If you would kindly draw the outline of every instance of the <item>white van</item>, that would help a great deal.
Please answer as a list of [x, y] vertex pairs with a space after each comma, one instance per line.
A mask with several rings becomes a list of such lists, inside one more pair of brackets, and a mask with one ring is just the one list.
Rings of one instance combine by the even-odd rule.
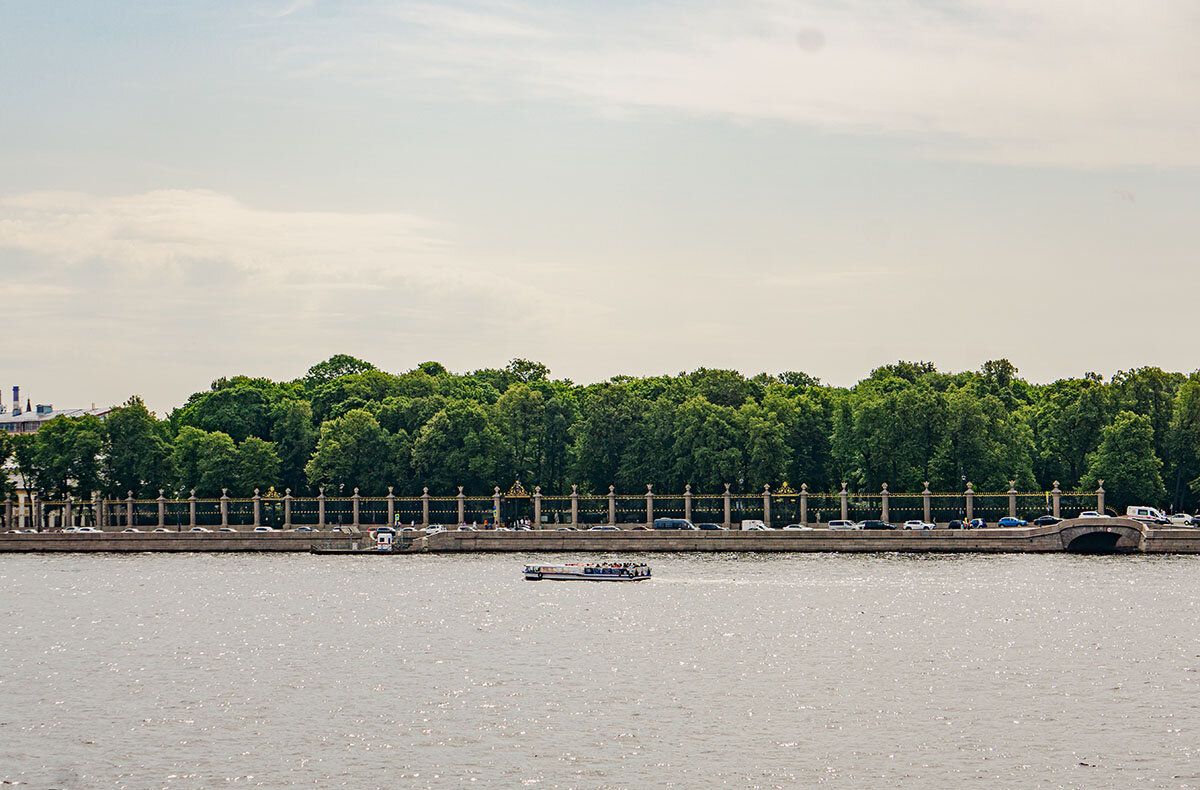
[[743, 520], [741, 523], [741, 531], [753, 530], [764, 531], [774, 529], [770, 527], [767, 527], [762, 520]]
[[1148, 523], [1161, 524], [1165, 524], [1169, 523], [1168, 519], [1162, 512], [1154, 508], [1145, 506], [1128, 506], [1126, 512], [1125, 517]]

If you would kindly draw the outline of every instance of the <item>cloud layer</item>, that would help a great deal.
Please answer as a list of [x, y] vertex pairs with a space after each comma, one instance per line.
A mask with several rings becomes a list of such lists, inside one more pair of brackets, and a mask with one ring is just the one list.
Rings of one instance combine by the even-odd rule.
[[291, 50], [290, 66], [301, 71], [345, 72], [374, 81], [392, 81], [431, 95], [451, 93], [480, 100], [549, 99], [585, 103], [604, 111], [661, 109], [751, 121], [783, 121], [831, 131], [913, 138], [935, 156], [997, 162], [1076, 167], [1200, 165], [1200, 108], [1192, 89], [1200, 77], [1200, 7], [1184, 0], [1134, 4], [1110, 0], [917, 2], [719, 0], [703, 3], [664, 2], [584, 8], [576, 5], [484, 2], [452, 4], [411, 3], [360, 10], [357, 23], [306, 27], [309, 45]]

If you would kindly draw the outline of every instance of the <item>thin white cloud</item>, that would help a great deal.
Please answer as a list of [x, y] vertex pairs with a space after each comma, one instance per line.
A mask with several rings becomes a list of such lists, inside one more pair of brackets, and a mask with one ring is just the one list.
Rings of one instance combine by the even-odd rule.
[[[669, 2], [617, 6], [598, 11], [525, 3], [408, 4], [362, 18], [370, 33], [347, 34], [345, 26], [319, 44], [321, 62], [380, 76], [381, 59], [408, 89], [490, 100], [544, 98], [584, 102], [606, 112], [622, 108], [655, 108], [744, 120], [779, 120], [841, 132], [905, 136], [936, 145], [936, 155], [995, 161], [1084, 167], [1200, 164], [1200, 107], [1193, 90], [1200, 78], [1200, 6], [1187, 0], [1132, 4], [1118, 0], [963, 0], [936, 4], [917, 0], [785, 2], [781, 0], [716, 0], [704, 4]], [[405, 23], [391, 28], [378, 22], [391, 18]]]

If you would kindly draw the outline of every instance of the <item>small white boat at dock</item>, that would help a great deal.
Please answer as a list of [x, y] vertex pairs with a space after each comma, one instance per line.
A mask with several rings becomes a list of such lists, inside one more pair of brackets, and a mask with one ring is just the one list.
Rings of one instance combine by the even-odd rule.
[[525, 565], [524, 574], [526, 580], [576, 580], [599, 581], [639, 581], [651, 578], [651, 568], [644, 563], [620, 562], [608, 563], [570, 563], [550, 565]]

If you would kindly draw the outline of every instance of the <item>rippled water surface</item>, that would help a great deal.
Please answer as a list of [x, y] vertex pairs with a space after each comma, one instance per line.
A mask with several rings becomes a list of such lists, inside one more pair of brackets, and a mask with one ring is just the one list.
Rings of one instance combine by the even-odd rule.
[[564, 556], [354, 557], [215, 555], [63, 556], [0, 556], [0, 780], [38, 788], [531, 786], [536, 787], [1056, 787], [1200, 787], [1200, 557], [1155, 557], [819, 555], [651, 556], [655, 579], [645, 583], [524, 582], [521, 564]]

